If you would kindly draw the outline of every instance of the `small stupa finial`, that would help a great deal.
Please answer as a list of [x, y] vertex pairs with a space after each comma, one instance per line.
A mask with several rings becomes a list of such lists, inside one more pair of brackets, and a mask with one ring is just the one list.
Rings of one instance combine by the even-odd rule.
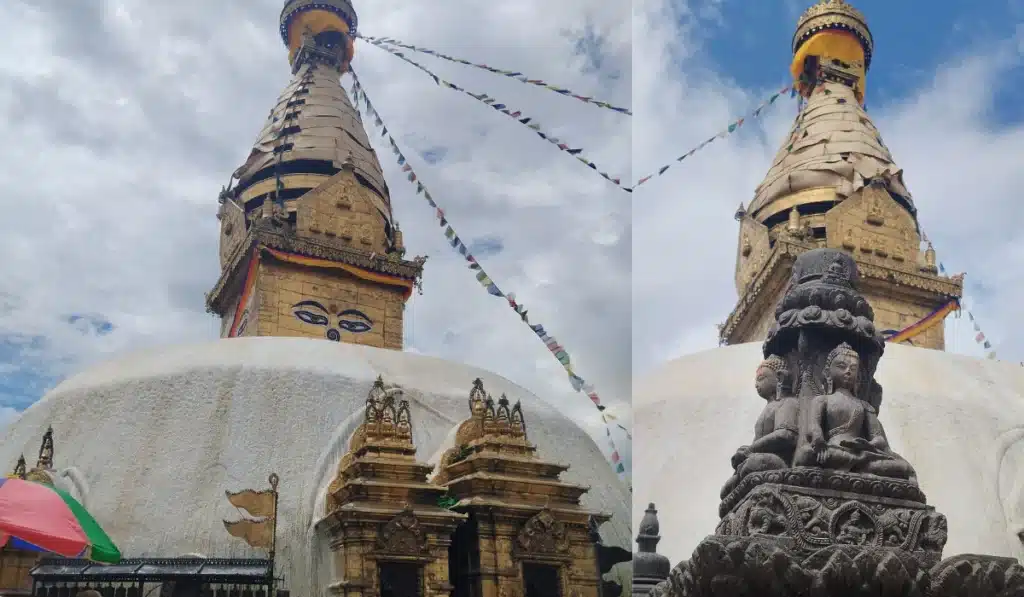
[[741, 221], [746, 214], [746, 210], [742, 201], [739, 205], [734, 215], [734, 219], [737, 221]]
[[48, 470], [52, 469], [54, 462], [53, 430], [52, 426], [48, 426], [47, 430], [44, 434], [40, 448], [36, 466], [37, 470]]
[[26, 479], [27, 471], [27, 465], [25, 460], [24, 455], [20, 455], [17, 461], [13, 472], [12, 477], [18, 478], [23, 480]]

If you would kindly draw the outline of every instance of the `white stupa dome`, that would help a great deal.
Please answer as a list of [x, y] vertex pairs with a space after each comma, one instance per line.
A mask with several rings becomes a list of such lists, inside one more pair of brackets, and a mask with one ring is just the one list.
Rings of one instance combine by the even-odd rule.
[[198, 552], [213, 557], [265, 557], [225, 531], [221, 521], [240, 518], [225, 498], [225, 490], [265, 489], [270, 472], [280, 475], [278, 549], [280, 568], [293, 595], [318, 595], [332, 579], [325, 564], [328, 548], [312, 528], [323, 515], [324, 494], [354, 429], [361, 422], [367, 393], [378, 376], [402, 387], [411, 407], [414, 438], [421, 461], [436, 453], [451, 430], [469, 416], [468, 397], [474, 378], [481, 377], [489, 393], [521, 401], [529, 436], [543, 458], [571, 465], [563, 479], [592, 487], [583, 499], [585, 507], [614, 515], [600, 530], [605, 543], [630, 548], [629, 495], [592, 439], [576, 424], [524, 389], [493, 373], [431, 357], [322, 340], [291, 338], [239, 338], [137, 353], [90, 369], [61, 383], [0, 434], [0, 462], [12, 466], [23, 452], [31, 465], [46, 427], [53, 425], [58, 483], [80, 498], [127, 557], [172, 557]]
[[[892, 448], [915, 467], [928, 502], [948, 518], [948, 540], [943, 555], [975, 553], [1024, 558], [1024, 544], [1017, 534], [1024, 530], [1024, 368], [1020, 364], [985, 360], [901, 345], [887, 345], [875, 377], [885, 390], [880, 415]], [[634, 525], [638, 525], [649, 502], [657, 503], [662, 539], [657, 549], [674, 563], [689, 558], [701, 539], [714, 533], [718, 520], [719, 490], [732, 472], [729, 460], [738, 447], [752, 441], [754, 424], [765, 402], [754, 393], [754, 373], [762, 358], [760, 342], [708, 350], [669, 362], [653, 373], [635, 380], [633, 388], [634, 425]]]

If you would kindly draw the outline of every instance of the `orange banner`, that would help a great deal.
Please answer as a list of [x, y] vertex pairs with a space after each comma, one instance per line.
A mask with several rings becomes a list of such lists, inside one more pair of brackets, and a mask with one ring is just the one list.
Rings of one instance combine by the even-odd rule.
[[329, 260], [314, 258], [263, 247], [262, 250], [272, 257], [280, 261], [315, 268], [341, 269], [361, 279], [388, 285], [401, 287], [405, 289], [404, 298], [409, 299], [415, 286], [414, 281], [370, 271], [354, 266]]
[[943, 322], [946, 316], [950, 313], [960, 308], [959, 303], [955, 298], [917, 322], [895, 333], [886, 339], [887, 342], [896, 343], [904, 342], [922, 333]]
[[229, 338], [236, 337], [240, 323], [245, 310], [244, 307], [247, 303], [255, 284], [257, 270], [260, 259], [260, 252], [258, 246], [252, 255], [244, 284], [244, 289], [235, 312], [231, 328], [228, 335]]

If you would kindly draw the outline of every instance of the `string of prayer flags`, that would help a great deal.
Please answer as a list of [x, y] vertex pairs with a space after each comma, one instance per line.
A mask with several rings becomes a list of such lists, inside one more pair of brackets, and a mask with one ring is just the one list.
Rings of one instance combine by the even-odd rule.
[[520, 82], [537, 86], [550, 90], [565, 96], [571, 97], [583, 102], [632, 116], [631, 110], [626, 108], [618, 107], [609, 103], [575, 93], [566, 88], [550, 84], [540, 79], [531, 78], [518, 71], [512, 71], [500, 69], [481, 63], [475, 63], [426, 48], [404, 43], [389, 37], [375, 37], [356, 34], [356, 36], [371, 43], [380, 43], [398, 47], [433, 56], [447, 61], [477, 68], [496, 74], [511, 78]]
[[[991, 342], [981, 328], [976, 318], [969, 309], [963, 309], [965, 310], [972, 325], [975, 334], [974, 339], [976, 343], [981, 346], [987, 359], [994, 360], [997, 358], [997, 353]], [[940, 274], [946, 275], [946, 269], [941, 261], [938, 265]], [[965, 274], [956, 274], [962, 279]], [[925, 237], [923, 231], [921, 236]]]
[[549, 134], [531, 117], [524, 116], [521, 111], [513, 109], [484, 93], [475, 94], [461, 87], [441, 78], [424, 66], [408, 58], [405, 54], [378, 41], [365, 38], [372, 44], [397, 57], [422, 71], [431, 77], [437, 85], [457, 91], [466, 95], [517, 121], [531, 130], [542, 139], [555, 146], [560, 150], [572, 156], [608, 181], [627, 192], [632, 192], [632, 188], [624, 186], [620, 178], [611, 175], [603, 171], [594, 163], [584, 156], [582, 148], [575, 148], [563, 141]]
[[[743, 125], [747, 118], [745, 117], [734, 121], [719, 133], [707, 139], [686, 153], [676, 158], [674, 162], [670, 162], [650, 174], [639, 179], [629, 190], [633, 190], [655, 177], [660, 177], [676, 163], [682, 162], [711, 143], [718, 139], [723, 138], [733, 133]], [[754, 118], [759, 117], [765, 108], [772, 105], [781, 97], [787, 93], [793, 94], [795, 90], [791, 85], [783, 88], [762, 103], [750, 114], [749, 118]]]
[[530, 323], [526, 307], [517, 301], [515, 294], [502, 291], [474, 256], [449, 221], [443, 209], [434, 199], [414, 170], [390, 133], [386, 125], [364, 90], [355, 71], [350, 69], [353, 80], [352, 102], [358, 109], [361, 103], [385, 139], [410, 184], [414, 185], [416, 194], [423, 197], [432, 209], [449, 245], [465, 259], [470, 270], [474, 271], [477, 282], [491, 295], [505, 299], [519, 317], [545, 344], [569, 375], [570, 383], [577, 392], [584, 391], [597, 408], [605, 425], [606, 438], [611, 450], [613, 467], [620, 476], [624, 476], [625, 470], [610, 430], [611, 418], [594, 387], [573, 371], [569, 354], [554, 337], [548, 335], [542, 325]]

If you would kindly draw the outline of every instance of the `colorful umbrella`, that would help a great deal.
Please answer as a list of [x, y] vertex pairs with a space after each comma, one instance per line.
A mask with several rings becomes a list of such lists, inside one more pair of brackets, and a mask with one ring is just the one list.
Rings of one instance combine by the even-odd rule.
[[100, 526], [81, 504], [67, 493], [51, 486], [15, 478], [0, 479], [0, 546], [11, 540], [13, 546], [54, 553], [66, 557], [84, 558], [103, 563], [117, 563], [122, 558], [119, 550]]

